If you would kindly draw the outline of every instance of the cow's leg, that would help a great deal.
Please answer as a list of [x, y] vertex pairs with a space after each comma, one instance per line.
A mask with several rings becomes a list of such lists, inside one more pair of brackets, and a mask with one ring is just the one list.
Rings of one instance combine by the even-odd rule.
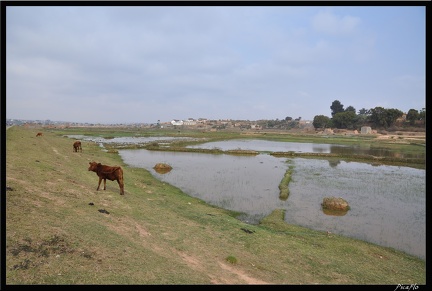
[[120, 195], [124, 195], [124, 184], [122, 180], [118, 179], [117, 178], [118, 185], [119, 183], [120, 191]]
[[106, 190], [106, 177], [104, 180], [104, 190]]
[[99, 177], [98, 187], [97, 188], [97, 192], [99, 190], [102, 179], [103, 178]]

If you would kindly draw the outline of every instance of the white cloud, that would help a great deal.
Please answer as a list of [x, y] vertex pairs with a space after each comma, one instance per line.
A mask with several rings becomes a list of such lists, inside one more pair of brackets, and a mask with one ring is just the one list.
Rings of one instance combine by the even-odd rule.
[[[329, 113], [331, 102], [338, 98], [343, 104], [357, 104], [368, 109], [368, 97], [388, 105], [395, 99], [418, 104], [424, 102], [425, 86], [421, 81], [424, 71], [424, 35], [419, 20], [408, 26], [402, 24], [380, 25], [396, 15], [419, 18], [418, 14], [405, 7], [375, 10], [371, 7], [332, 7], [320, 12], [321, 7], [110, 7], [8, 7], [6, 43], [7, 74], [7, 116], [11, 118], [60, 119], [87, 122], [151, 122], [192, 117], [246, 119], [298, 117], [311, 120], [316, 114]], [[419, 76], [420, 81], [404, 82], [399, 85], [405, 90], [393, 90], [393, 78], [404, 74]], [[30, 111], [27, 104], [31, 104], [38, 99], [38, 111]], [[409, 100], [401, 97], [402, 93], [411, 92]], [[410, 46], [392, 45], [403, 43], [408, 38]]]
[[361, 22], [360, 18], [348, 15], [344, 16], [338, 16], [334, 14], [328, 10], [318, 12], [313, 18], [312, 21], [312, 26], [314, 30], [327, 34], [334, 35], [345, 35], [354, 32], [356, 28]]

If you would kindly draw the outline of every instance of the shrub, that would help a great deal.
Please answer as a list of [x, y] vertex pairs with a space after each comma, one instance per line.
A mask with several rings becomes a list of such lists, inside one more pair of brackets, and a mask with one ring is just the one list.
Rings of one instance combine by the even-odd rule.
[[232, 264], [236, 264], [237, 263], [237, 259], [233, 256], [228, 256], [226, 259], [226, 261]]

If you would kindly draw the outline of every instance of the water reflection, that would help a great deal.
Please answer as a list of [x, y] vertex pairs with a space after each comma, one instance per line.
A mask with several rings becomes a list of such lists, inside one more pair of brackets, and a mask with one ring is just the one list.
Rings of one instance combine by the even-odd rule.
[[245, 150], [252, 150], [264, 152], [280, 152], [278, 151], [287, 152], [289, 151], [300, 152], [330, 153], [332, 148], [338, 148], [336, 147], [344, 148], [348, 146], [342, 145], [320, 144], [309, 143], [287, 142], [278, 142], [263, 140], [241, 140], [233, 140], [210, 142], [204, 143], [197, 145], [192, 145], [187, 147], [192, 148], [198, 148], [209, 149], [218, 148], [225, 151], [226, 150], [242, 149]]
[[[248, 222], [256, 223], [265, 216], [271, 213], [279, 204], [279, 191], [278, 186], [288, 166], [283, 159], [276, 159], [269, 155], [259, 155], [254, 158], [246, 156], [220, 155], [213, 155], [197, 153], [163, 152], [143, 150], [122, 150], [118, 152], [126, 164], [147, 169], [158, 179], [176, 186], [192, 196], [199, 198], [209, 203], [223, 208], [248, 213]], [[159, 174], [152, 167], [157, 163], [169, 163], [173, 168], [169, 173]]]
[[323, 208], [322, 210], [324, 214], [334, 216], [342, 216], [346, 215], [348, 211], [346, 210], [347, 211], [335, 210], [327, 209]]
[[209, 149], [218, 148], [222, 150], [230, 150], [237, 149], [252, 150], [264, 152], [287, 152], [291, 151], [296, 152], [319, 153], [350, 154], [365, 155], [370, 155], [382, 157], [411, 158], [425, 158], [425, 154], [402, 154], [386, 148], [372, 148], [368, 146], [327, 144], [311, 143], [285, 142], [280, 142], [261, 140], [243, 140], [232, 140], [209, 142], [197, 145], [187, 146], [191, 148], [198, 148]]
[[[120, 150], [119, 153], [126, 164], [147, 169], [157, 178], [179, 188], [190, 195], [201, 199], [213, 205], [227, 209], [246, 213], [240, 218], [249, 223], [256, 223], [276, 209], [286, 209], [285, 222], [319, 230], [328, 231], [399, 249], [425, 259], [425, 170], [394, 166], [373, 166], [364, 163], [337, 161], [337, 168], [328, 161], [298, 158], [289, 159], [294, 168], [289, 186], [290, 194], [286, 201], [279, 199], [279, 184], [289, 166], [286, 158], [278, 158], [265, 154], [254, 156], [213, 155], [209, 154], [149, 151], [143, 150]], [[342, 197], [349, 202], [351, 208], [344, 216], [328, 215], [321, 210], [321, 201], [328, 196]], [[174, 168], [170, 173], [158, 174], [153, 168], [154, 163], [169, 163]]]

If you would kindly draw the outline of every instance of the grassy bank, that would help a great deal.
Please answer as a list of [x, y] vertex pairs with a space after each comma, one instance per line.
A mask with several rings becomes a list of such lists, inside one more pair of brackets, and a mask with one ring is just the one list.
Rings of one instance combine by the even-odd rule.
[[[156, 179], [145, 169], [126, 167], [117, 154], [102, 151], [97, 143], [82, 142], [83, 153], [75, 153], [72, 148], [73, 140], [47, 130], [42, 137], [36, 137], [37, 130], [14, 126], [6, 131], [6, 191], [1, 194], [6, 196], [6, 285], [21, 284], [392, 284], [426, 284], [426, 268], [425, 261], [392, 249], [345, 237], [286, 224], [283, 211], [277, 209], [258, 225], [248, 225], [235, 218], [236, 213], [211, 206], [182, 192], [178, 189]], [[90, 160], [109, 165], [120, 165], [124, 168], [125, 196], [120, 196], [117, 182], [107, 181], [107, 190], [96, 191], [98, 179], [96, 174], [87, 170]]]

